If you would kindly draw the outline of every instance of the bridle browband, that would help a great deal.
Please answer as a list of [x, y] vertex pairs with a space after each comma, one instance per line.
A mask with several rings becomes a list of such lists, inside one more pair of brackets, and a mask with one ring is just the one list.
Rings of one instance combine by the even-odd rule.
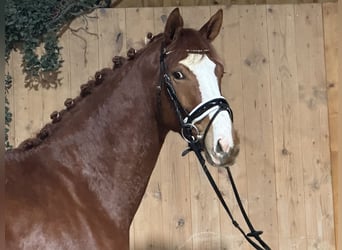
[[[247, 241], [257, 250], [271, 250], [271, 248], [262, 240], [260, 236], [263, 232], [261, 231], [256, 231], [251, 223], [243, 206], [231, 172], [228, 166], [226, 168], [232, 187], [233, 191], [241, 212], [250, 231], [247, 235], [234, 218], [219, 189], [209, 171], [205, 163], [205, 160], [201, 153], [203, 150], [203, 145], [201, 141], [201, 136], [195, 124], [197, 122], [201, 120], [214, 110], [216, 110], [205, 130], [203, 137], [205, 138], [211, 124], [217, 115], [222, 111], [227, 111], [233, 123], [233, 113], [227, 101], [224, 97], [215, 98], [200, 104], [194, 109], [190, 113], [185, 110], [178, 98], [170, 77], [167, 72], [167, 68], [165, 60], [166, 56], [172, 52], [167, 52], [164, 42], [162, 42], [160, 57], [160, 82], [158, 87], [159, 91], [158, 95], [160, 100], [160, 93], [165, 86], [168, 95], [172, 103], [180, 125], [181, 131], [181, 135], [188, 144], [188, 148], [181, 154], [183, 156], [192, 151], [195, 153], [210, 183], [222, 205], [226, 211], [231, 220], [233, 225], [237, 228]], [[206, 53], [210, 50], [205, 49], [203, 50], [188, 50], [188, 52], [197, 53]], [[253, 237], [258, 243], [257, 243], [251, 238]]]

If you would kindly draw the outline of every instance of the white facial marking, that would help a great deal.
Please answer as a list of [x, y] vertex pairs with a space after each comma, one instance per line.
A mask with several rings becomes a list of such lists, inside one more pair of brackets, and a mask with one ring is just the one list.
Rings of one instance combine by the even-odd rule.
[[[202, 103], [206, 102], [212, 99], [222, 97], [219, 88], [218, 80], [215, 74], [215, 70], [216, 64], [207, 57], [207, 55], [199, 54], [189, 53], [187, 57], [179, 62], [188, 68], [189, 68], [196, 77], [199, 83], [199, 87], [202, 97]], [[217, 116], [213, 122], [213, 143], [214, 147], [219, 142], [221, 147], [226, 153], [231, 148], [233, 148], [234, 144], [232, 134], [232, 122], [229, 116], [228, 112], [220, 112]], [[209, 114], [210, 120], [218, 108], [214, 108]]]

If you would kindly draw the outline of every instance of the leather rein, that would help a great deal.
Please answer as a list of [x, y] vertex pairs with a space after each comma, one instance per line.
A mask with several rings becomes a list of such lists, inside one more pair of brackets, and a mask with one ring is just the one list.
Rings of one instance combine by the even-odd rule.
[[[224, 97], [216, 98], [200, 104], [192, 112], [188, 113], [183, 107], [178, 99], [170, 77], [167, 72], [167, 68], [165, 60], [167, 56], [170, 52], [167, 52], [165, 45], [162, 43], [160, 58], [160, 86], [158, 86], [159, 94], [163, 88], [166, 88], [167, 93], [174, 107], [174, 109], [179, 121], [181, 129], [181, 135], [188, 144], [188, 148], [181, 154], [183, 156], [192, 151], [195, 153], [210, 183], [222, 205], [230, 218], [232, 223], [240, 232], [249, 243], [257, 250], [271, 250], [271, 248], [262, 240], [260, 236], [263, 232], [261, 231], [255, 230], [244, 208], [239, 194], [229, 167], [225, 167], [234, 193], [235, 198], [246, 223], [250, 231], [249, 233], [245, 233], [245, 232], [234, 218], [220, 191], [208, 169], [204, 158], [201, 152], [204, 150], [201, 140], [202, 139], [198, 129], [193, 123], [195, 119], [206, 114], [214, 108], [218, 109], [217, 110], [210, 121], [204, 133], [203, 137], [205, 137], [211, 124], [220, 111], [227, 111], [233, 123], [233, 113], [228, 103]], [[207, 49], [202, 51], [196, 51], [196, 53], [204, 52], [207, 52]]]

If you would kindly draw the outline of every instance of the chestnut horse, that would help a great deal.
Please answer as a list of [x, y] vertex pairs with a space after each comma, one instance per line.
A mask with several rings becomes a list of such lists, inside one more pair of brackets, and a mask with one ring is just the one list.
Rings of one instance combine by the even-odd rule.
[[[232, 113], [219, 111], [221, 103], [227, 103], [220, 93], [220, 84], [224, 72], [223, 65], [211, 43], [218, 36], [222, 23], [222, 9], [214, 15], [198, 30], [183, 27], [183, 20], [177, 8], [168, 17], [164, 32], [152, 38], [146, 46], [126, 59], [115, 57], [113, 69], [106, 68], [96, 73], [94, 79], [81, 86], [81, 93], [78, 98], [65, 100], [66, 109], [51, 114], [52, 122], [48, 124], [33, 138], [26, 140], [17, 148], [7, 152], [5, 156], [5, 210], [5, 232], [7, 249], [129, 249], [129, 228], [143, 196], [166, 135], [171, 130], [181, 133], [186, 140], [194, 138], [204, 145], [207, 159], [216, 166], [224, 166], [232, 164], [238, 152], [238, 141], [232, 125]], [[185, 123], [191, 116], [191, 123]], [[202, 138], [205, 130], [206, 138]], [[183, 124], [189, 125], [184, 129]]]

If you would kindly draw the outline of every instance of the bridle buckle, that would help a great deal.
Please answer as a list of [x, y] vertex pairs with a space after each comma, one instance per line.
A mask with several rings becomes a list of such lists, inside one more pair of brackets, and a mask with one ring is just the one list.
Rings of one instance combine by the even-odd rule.
[[184, 140], [189, 143], [194, 143], [198, 142], [201, 137], [199, 130], [194, 124], [190, 123], [185, 123], [181, 128], [181, 135]]

